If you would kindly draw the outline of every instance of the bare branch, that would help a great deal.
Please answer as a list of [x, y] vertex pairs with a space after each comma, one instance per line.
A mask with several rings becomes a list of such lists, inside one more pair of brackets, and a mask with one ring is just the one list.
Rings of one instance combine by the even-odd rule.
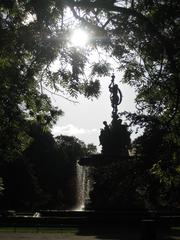
[[63, 98], [70, 102], [75, 103], [76, 104], [80, 102], [76, 101], [75, 101], [64, 96], [57, 93], [53, 92], [52, 91], [48, 89], [43, 86], [43, 88], [47, 91], [52, 94]]

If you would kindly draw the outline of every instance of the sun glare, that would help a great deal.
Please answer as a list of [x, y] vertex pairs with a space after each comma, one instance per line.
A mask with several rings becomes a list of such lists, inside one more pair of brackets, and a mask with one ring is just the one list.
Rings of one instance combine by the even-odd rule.
[[77, 29], [75, 30], [74, 30], [71, 36], [71, 37], [70, 41], [73, 46], [78, 47], [85, 47], [88, 41], [88, 33], [81, 29]]

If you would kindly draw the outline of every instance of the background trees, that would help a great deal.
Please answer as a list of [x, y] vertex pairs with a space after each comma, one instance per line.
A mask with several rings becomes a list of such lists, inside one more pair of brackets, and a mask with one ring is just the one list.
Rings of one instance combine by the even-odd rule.
[[31, 128], [30, 133], [33, 140], [20, 158], [10, 162], [5, 161], [1, 166], [0, 173], [3, 178], [4, 188], [3, 194], [0, 199], [1, 209], [31, 210], [40, 209], [71, 209], [77, 204], [77, 174], [76, 169], [77, 161], [79, 158], [92, 152], [93, 145], [87, 146], [81, 141], [74, 137], [60, 135], [54, 139], [50, 132], [45, 132], [40, 125], [34, 124]]

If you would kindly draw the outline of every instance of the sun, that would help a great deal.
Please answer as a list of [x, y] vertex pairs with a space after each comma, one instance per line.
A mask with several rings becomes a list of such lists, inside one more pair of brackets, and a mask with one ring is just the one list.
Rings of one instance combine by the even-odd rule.
[[89, 39], [88, 33], [85, 31], [81, 29], [77, 29], [73, 31], [70, 38], [70, 43], [71, 41], [72, 46], [79, 47], [85, 47]]

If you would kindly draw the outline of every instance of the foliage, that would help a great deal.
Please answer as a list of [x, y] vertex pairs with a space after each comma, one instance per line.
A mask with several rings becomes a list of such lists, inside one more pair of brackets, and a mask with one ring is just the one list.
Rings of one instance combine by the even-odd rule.
[[[139, 155], [143, 161], [143, 169], [142, 173], [145, 177], [143, 183], [145, 191], [144, 198], [149, 207], [154, 208], [161, 208], [165, 207], [170, 209], [175, 208], [179, 208], [179, 203], [177, 200], [179, 197], [179, 192], [180, 180], [178, 171], [179, 167], [179, 145], [174, 143], [174, 142], [170, 137], [169, 133], [167, 133], [166, 129], [162, 129], [158, 124], [151, 125], [146, 126], [143, 136], [139, 137], [134, 141], [133, 145], [136, 151], [136, 155]], [[173, 135], [170, 136], [173, 137]]]
[[97, 74], [101, 76], [107, 76], [109, 73], [110, 68], [110, 64], [106, 62], [102, 61], [103, 62], [94, 63], [92, 66], [92, 75], [96, 75]]
[[92, 192], [90, 193], [92, 208], [98, 210], [140, 210], [144, 209], [145, 205], [143, 192], [141, 191], [140, 186], [142, 179], [139, 175], [141, 171], [138, 168], [139, 162], [134, 160], [129, 161], [125, 158], [120, 157], [117, 161], [112, 161], [109, 165], [102, 166], [95, 171], [93, 177], [95, 181]]
[[94, 145], [87, 146], [75, 137], [63, 136], [59, 136], [54, 139], [49, 131], [44, 131], [40, 124], [33, 124], [29, 132], [31, 136], [32, 140], [29, 146], [20, 158], [14, 161], [1, 163], [0, 173], [3, 178], [3, 185], [1, 185], [3, 191], [0, 199], [1, 209], [29, 210], [42, 209], [70, 209], [74, 207], [77, 201], [76, 190], [76, 162], [81, 157], [95, 149]]
[[80, 94], [84, 94], [88, 97], [93, 96], [98, 96], [99, 88], [99, 82], [92, 79], [88, 80], [84, 75], [85, 62], [87, 62], [86, 51], [81, 49], [76, 49], [67, 46], [70, 28], [64, 21], [64, 15], [66, 11], [61, 1], [40, 1], [36, 3], [33, 1], [22, 1], [24, 0], [10, 4], [6, 1], [1, 1], [0, 6], [0, 33], [1, 37], [0, 42], [0, 66], [1, 76], [0, 101], [1, 105], [0, 112], [0, 134], [3, 140], [0, 145], [1, 160], [11, 160], [19, 156], [27, 147], [30, 143], [31, 139], [27, 132], [28, 126], [32, 122], [38, 121], [45, 128], [50, 128], [57, 118], [62, 112], [52, 106], [50, 100], [45, 93], [48, 92], [44, 89], [52, 88], [56, 91], [62, 91], [62, 87], [73, 96]]
[[93, 144], [87, 144], [86, 147], [86, 151], [85, 149], [86, 153], [85, 155], [87, 156], [92, 154], [96, 154], [97, 152], [97, 147]]
[[39, 91], [39, 86], [40, 80], [38, 80], [38, 75], [42, 70], [47, 61], [46, 55], [49, 54], [42, 44], [40, 33], [41, 30], [37, 23], [29, 23], [29, 25], [24, 22], [28, 17], [28, 12], [24, 9], [22, 1], [19, 6], [14, 6], [13, 9], [8, 9], [1, 5], [0, 22], [1, 40], [0, 57], [1, 85], [0, 100], [1, 104], [0, 113], [1, 125], [0, 132], [2, 139], [0, 147], [1, 157], [2, 160], [11, 160], [19, 156], [27, 147], [31, 140], [27, 132], [29, 121], [36, 121], [41, 122], [45, 127], [51, 124], [61, 112], [51, 106], [50, 99]]
[[38, 204], [42, 201], [44, 201], [42, 193], [42, 189], [39, 187], [37, 178], [34, 173], [34, 171], [31, 165], [27, 159], [26, 158], [22, 158], [9, 162], [5, 162], [1, 165], [1, 169], [0, 173], [3, 178], [4, 186], [4, 190], [0, 200], [1, 206], [1, 210], [8, 209], [14, 209], [18, 210], [29, 209], [29, 210], [37, 208]]

